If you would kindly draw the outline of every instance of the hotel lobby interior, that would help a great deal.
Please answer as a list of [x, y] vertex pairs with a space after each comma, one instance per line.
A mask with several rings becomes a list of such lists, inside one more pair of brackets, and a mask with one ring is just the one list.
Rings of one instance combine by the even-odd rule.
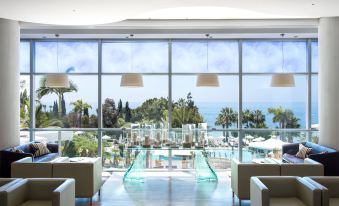
[[333, 0], [263, 0], [155, 1], [151, 0], [137, 1], [82, 0], [36, 1], [0, 0], [0, 206], [159, 206], [222, 206], [339, 206], [339, 52], [339, 1]]

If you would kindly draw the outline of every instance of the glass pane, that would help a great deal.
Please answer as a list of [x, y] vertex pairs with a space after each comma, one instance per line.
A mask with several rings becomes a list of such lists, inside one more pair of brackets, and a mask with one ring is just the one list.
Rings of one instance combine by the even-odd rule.
[[97, 75], [88, 75], [84, 76], [70, 75], [69, 78], [71, 86], [69, 89], [59, 89], [45, 88], [44, 83], [47, 76], [37, 75], [36, 78], [36, 94], [37, 98], [36, 107], [36, 127], [39, 128], [55, 127], [68, 128], [97, 128], [97, 112], [98, 104], [97, 100], [98, 96], [97, 79]]
[[287, 87], [283, 88], [271, 87], [270, 84], [271, 76], [253, 76], [247, 75], [243, 77], [243, 128], [306, 128], [306, 112], [307, 90], [307, 80], [306, 75], [294, 75], [295, 81], [295, 87]]
[[47, 41], [49, 42], [35, 42], [35, 68], [36, 72], [47, 73], [58, 73], [62, 72], [71, 73], [80, 73], [85, 72], [90, 73], [94, 73], [98, 72], [98, 42], [82, 42], [78, 41], [68, 42], [53, 42]]
[[124, 73], [128, 72], [133, 73], [168, 73], [168, 42], [139, 42], [135, 43], [125, 42], [121, 42], [119, 43], [103, 43], [102, 48], [102, 64], [103, 72], [111, 72]]
[[[172, 42], [172, 59], [173, 69], [172, 69], [174, 73], [217, 73], [238, 72], [238, 59], [239, 61], [238, 42], [236, 41], [209, 41], [207, 46], [207, 42]], [[208, 54], [207, 52], [207, 48], [208, 46]], [[208, 67], [206, 66], [208, 61]]]
[[[238, 76], [225, 76], [219, 75], [220, 87], [196, 87], [196, 80], [197, 76], [186, 76], [174, 75], [172, 81], [173, 88], [172, 89], [174, 105], [172, 119], [172, 128], [181, 128], [183, 124], [190, 124], [207, 123], [208, 128], [237, 128], [238, 98]], [[219, 134], [222, 135], [221, 131]]]
[[280, 163], [282, 156], [282, 145], [292, 143], [297, 143], [307, 141], [307, 132], [291, 131], [286, 131], [280, 132], [272, 130], [263, 131], [249, 130], [245, 130], [244, 133], [245, 134], [243, 142], [244, 145], [243, 150], [243, 162], [270, 163]]
[[29, 131], [20, 131], [20, 145], [27, 144], [30, 142], [30, 136]]
[[307, 72], [307, 46], [306, 41], [284, 41], [284, 70], [282, 68], [282, 45], [281, 41], [243, 41], [243, 72], [257, 72], [261, 73], [270, 72], [275, 72], [279, 73], [284, 71], [286, 72]]
[[318, 48], [318, 43], [317, 41], [313, 41], [312, 44], [312, 72], [318, 72], [319, 67], [319, 63]]
[[148, 124], [160, 124], [164, 126], [168, 124], [168, 103], [167, 99], [168, 95], [168, 76], [164, 75], [150, 75], [152, 76], [143, 75], [144, 87], [136, 88], [120, 87], [120, 83], [121, 75], [116, 75], [112, 76], [106, 75], [108, 76], [103, 76], [102, 93], [103, 127], [110, 128], [115, 128], [124, 127], [131, 128], [131, 123]]
[[97, 131], [39, 131], [35, 133], [35, 141], [58, 144], [62, 156], [71, 157], [69, 158], [76, 157], [98, 157], [98, 146]]
[[319, 129], [318, 112], [318, 75], [312, 75], [312, 89], [311, 100], [312, 100], [311, 104], [311, 108], [312, 112], [311, 117], [312, 129]]
[[20, 128], [29, 128], [30, 126], [30, 79], [29, 75], [20, 75]]
[[30, 72], [30, 43], [28, 42], [20, 42], [20, 72], [26, 73]]

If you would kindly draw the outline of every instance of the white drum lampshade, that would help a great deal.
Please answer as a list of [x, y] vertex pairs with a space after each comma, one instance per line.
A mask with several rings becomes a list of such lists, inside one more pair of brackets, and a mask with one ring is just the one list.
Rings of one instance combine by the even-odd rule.
[[283, 73], [278, 73], [280, 74], [276, 74], [272, 75], [271, 82], [271, 87], [293, 87], [295, 86], [295, 82], [293, 74]]
[[143, 87], [143, 78], [141, 74], [133, 73], [126, 73], [128, 74], [123, 74], [121, 78], [120, 86], [123, 87]]
[[48, 74], [46, 80], [45, 86], [51, 88], [68, 88], [70, 87], [69, 78], [68, 80], [68, 75], [64, 74]]
[[200, 74], [197, 76], [197, 80], [196, 85], [198, 87], [219, 87], [219, 82], [218, 75], [216, 74]]

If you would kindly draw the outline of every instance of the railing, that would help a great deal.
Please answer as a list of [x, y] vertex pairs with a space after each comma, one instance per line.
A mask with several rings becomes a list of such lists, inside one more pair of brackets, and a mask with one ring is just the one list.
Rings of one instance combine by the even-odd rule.
[[[180, 128], [155, 130], [145, 129], [135, 129], [105, 128], [101, 129], [95, 128], [37, 128], [35, 129], [21, 129], [21, 142], [24, 143], [33, 140], [47, 142], [58, 143], [60, 147], [60, 155], [73, 157], [76, 156], [102, 156], [104, 166], [106, 170], [115, 170], [117, 169], [126, 170], [134, 159], [136, 155], [127, 152], [128, 147], [139, 146], [149, 146], [144, 144], [146, 143], [153, 147], [172, 147], [171, 154], [162, 152], [155, 152], [148, 160], [152, 162], [146, 169], [156, 168], [169, 169], [194, 169], [194, 164], [190, 155], [174, 148], [182, 148], [185, 142], [189, 139], [192, 148], [196, 147], [199, 148], [203, 147], [210, 165], [215, 169], [226, 169], [230, 168], [230, 159], [235, 158], [245, 162], [253, 161], [251, 159], [266, 157], [281, 158], [281, 145], [287, 143], [307, 141], [318, 142], [318, 131], [302, 129], [206, 129], [208, 130], [196, 129], [191, 132], [191, 137], [184, 131]], [[138, 133], [136, 144], [132, 146], [133, 134], [136, 130]], [[271, 140], [270, 145], [265, 144], [266, 140]], [[146, 142], [145, 136], [149, 135], [149, 140]], [[157, 132], [161, 133], [160, 140]], [[29, 138], [29, 134], [35, 135]]]

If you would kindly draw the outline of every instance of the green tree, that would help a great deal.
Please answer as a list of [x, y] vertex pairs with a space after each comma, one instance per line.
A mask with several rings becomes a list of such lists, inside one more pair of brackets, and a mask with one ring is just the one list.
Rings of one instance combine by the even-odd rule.
[[119, 117], [122, 117], [123, 115], [123, 104], [121, 99], [119, 99], [117, 112], [118, 112]]
[[172, 122], [172, 127], [175, 128], [181, 128], [183, 123], [184, 124], [194, 124], [201, 123], [204, 121], [202, 116], [199, 112], [199, 110], [197, 106], [195, 106], [195, 104], [191, 95], [189, 92], [185, 100], [185, 98], [180, 98], [177, 102], [173, 103]]
[[279, 108], [269, 108], [268, 111], [271, 114], [273, 114], [273, 122], [275, 123], [279, 123], [279, 128], [300, 128], [299, 119], [295, 117], [293, 112], [289, 109], [285, 109], [281, 107], [277, 107]]
[[114, 104], [114, 100], [109, 98], [106, 98], [103, 105], [102, 106], [103, 125], [106, 128], [117, 128], [121, 126], [118, 123], [118, 111], [115, 109]]
[[250, 113], [251, 118], [250, 116], [250, 118], [251, 122], [249, 126], [251, 127], [249, 128], [266, 128], [266, 123], [265, 125], [266, 119], [266, 118], [264, 114], [263, 114], [261, 110], [255, 110]]
[[[236, 124], [238, 117], [238, 113], [231, 108], [227, 107], [223, 108], [222, 108], [216, 119], [215, 125], [221, 125], [223, 129], [228, 128], [234, 123]], [[227, 139], [228, 138], [228, 134], [224, 131], [224, 135]]]
[[131, 108], [130, 110], [128, 100], [125, 104], [125, 122], [131, 122], [132, 115], [131, 112]]
[[77, 92], [78, 90], [76, 85], [71, 81], [68, 83], [70, 83], [70, 87], [68, 88], [54, 88], [46, 87], [46, 84], [47, 76], [45, 76], [41, 78], [39, 87], [36, 91], [37, 95], [37, 98], [40, 100], [43, 96], [54, 93], [55, 94], [58, 96], [58, 113], [59, 117], [62, 117], [63, 112], [62, 107], [62, 101], [64, 98], [64, 94], [66, 93], [73, 92]]
[[252, 120], [252, 113], [249, 109], [245, 109], [244, 111], [243, 109], [242, 116], [242, 124], [245, 128], [249, 128], [250, 126], [250, 124]]
[[167, 121], [168, 107], [168, 100], [165, 98], [151, 98], [153, 99], [149, 99], [142, 103], [142, 105], [136, 108], [131, 110], [132, 111], [132, 115], [131, 122], [153, 123], [166, 123]]
[[87, 103], [82, 101], [82, 100], [78, 100], [75, 102], [71, 102], [71, 106], [72, 104], [74, 108], [73, 109], [74, 112], [78, 113], [79, 117], [79, 126], [81, 129], [82, 123], [82, 116], [83, 112], [85, 109], [89, 109], [93, 107]]

